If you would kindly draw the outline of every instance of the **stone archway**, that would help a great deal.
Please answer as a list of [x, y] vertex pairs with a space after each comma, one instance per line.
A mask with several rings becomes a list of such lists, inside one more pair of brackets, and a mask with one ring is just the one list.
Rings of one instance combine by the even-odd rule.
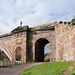
[[17, 47], [15, 51], [15, 60], [17, 61], [21, 61], [21, 47]]
[[41, 38], [37, 40], [35, 44], [35, 61], [38, 62], [44, 62], [44, 49], [45, 45], [49, 43], [49, 41], [48, 40], [44, 38]]
[[6, 45], [2, 44], [2, 42], [0, 42], [0, 48], [5, 54], [9, 59], [11, 62], [12, 60], [12, 53], [11, 52]]

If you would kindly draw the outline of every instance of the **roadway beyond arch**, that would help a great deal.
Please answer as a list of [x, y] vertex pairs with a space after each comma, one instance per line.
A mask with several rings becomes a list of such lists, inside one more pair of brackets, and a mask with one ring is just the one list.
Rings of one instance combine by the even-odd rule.
[[44, 49], [45, 45], [49, 43], [49, 41], [48, 40], [44, 38], [41, 38], [37, 40], [35, 44], [35, 61], [38, 62], [44, 62]]

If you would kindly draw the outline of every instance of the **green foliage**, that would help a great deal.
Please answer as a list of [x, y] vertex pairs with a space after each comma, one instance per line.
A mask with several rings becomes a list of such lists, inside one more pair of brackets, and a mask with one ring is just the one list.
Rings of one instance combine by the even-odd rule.
[[0, 51], [0, 60], [3, 61], [9, 61], [9, 59], [6, 54], [2, 51], [1, 53]]
[[72, 19], [71, 22], [75, 23], [75, 19]]
[[7, 57], [2, 60], [4, 61], [9, 61], [9, 59]]
[[70, 75], [75, 75], [75, 69], [73, 69]]
[[63, 75], [63, 73], [67, 68], [73, 64], [72, 62], [54, 62], [52, 63], [46, 63], [35, 66], [32, 67], [23, 71], [20, 75]]

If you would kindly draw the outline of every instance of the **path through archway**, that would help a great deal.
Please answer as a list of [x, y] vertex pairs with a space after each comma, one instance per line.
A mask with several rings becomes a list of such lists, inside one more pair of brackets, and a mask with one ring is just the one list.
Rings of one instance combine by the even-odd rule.
[[35, 46], [35, 61], [38, 62], [44, 62], [44, 53], [45, 55], [44, 49], [45, 45], [49, 43], [49, 41], [47, 39], [41, 38], [40, 39], [36, 41]]

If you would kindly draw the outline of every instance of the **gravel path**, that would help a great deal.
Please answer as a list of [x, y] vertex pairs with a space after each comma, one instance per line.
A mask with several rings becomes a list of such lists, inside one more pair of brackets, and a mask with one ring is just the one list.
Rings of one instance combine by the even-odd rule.
[[33, 63], [31, 64], [20, 65], [16, 66], [7, 68], [0, 68], [0, 75], [19, 75], [21, 71], [22, 71], [32, 66], [34, 66], [42, 63]]

